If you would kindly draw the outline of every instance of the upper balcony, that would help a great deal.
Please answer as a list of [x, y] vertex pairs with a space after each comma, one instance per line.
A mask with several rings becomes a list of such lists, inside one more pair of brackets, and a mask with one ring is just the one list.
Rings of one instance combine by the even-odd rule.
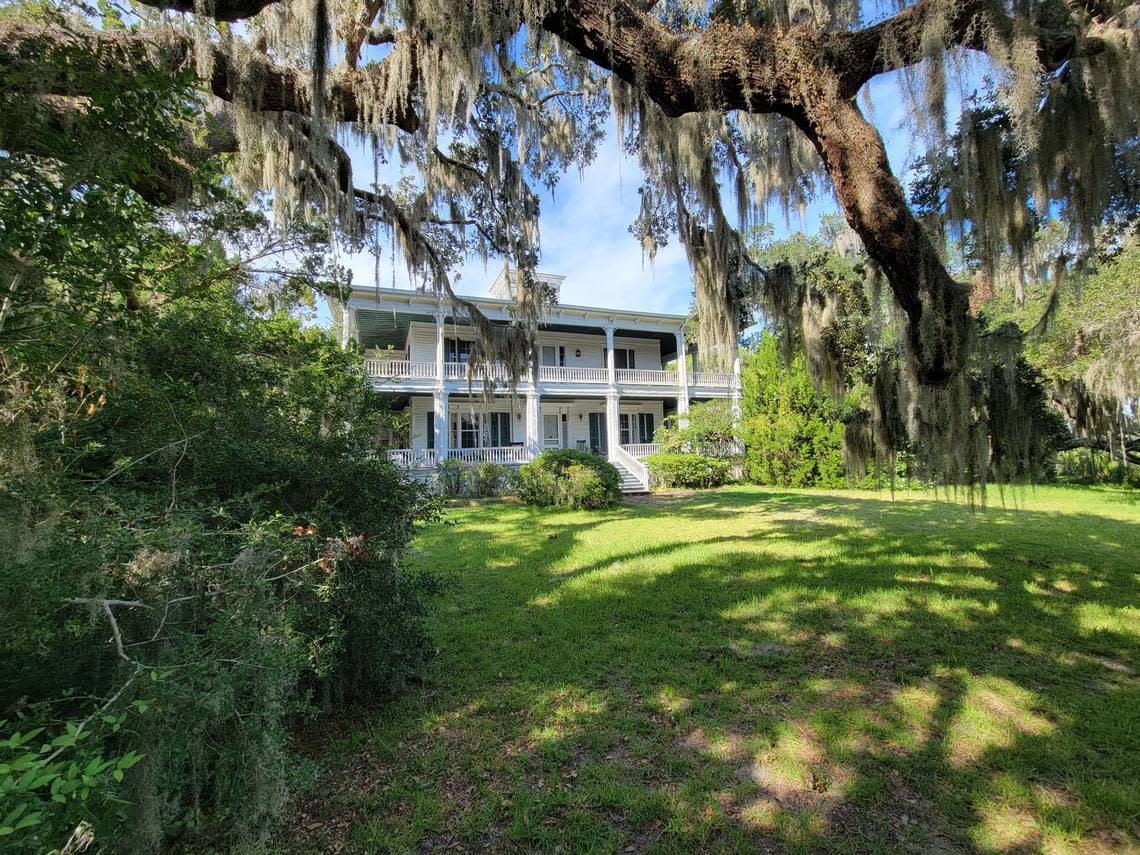
[[[677, 358], [684, 357], [684, 316], [583, 307], [557, 303], [547, 310], [537, 330], [538, 359], [541, 363], [536, 375], [520, 377], [518, 387], [531, 390], [536, 376], [539, 393], [548, 395], [617, 393], [632, 396], [679, 395], [687, 385], [692, 397], [729, 397], [737, 382], [732, 374], [695, 370], [677, 370]], [[366, 348], [364, 370], [378, 388], [406, 394], [424, 394], [443, 387], [457, 390], [470, 384], [481, 389], [485, 373], [470, 377], [466, 363], [474, 349], [474, 333], [466, 318], [454, 316], [447, 305], [430, 293], [383, 289], [357, 291], [343, 307], [344, 339], [354, 338]], [[498, 297], [472, 298], [493, 324], [513, 323], [514, 301]], [[508, 371], [492, 370], [488, 378], [499, 388], [510, 386]]]
[[[385, 357], [367, 357], [364, 361], [365, 374], [382, 385], [389, 382], [398, 388], [438, 384], [437, 363]], [[538, 377], [540, 387], [571, 385], [586, 387], [609, 386], [609, 372], [608, 368], [540, 366]], [[681, 379], [679, 372], [671, 370], [635, 369], [615, 369], [615, 386], [624, 389], [645, 387], [676, 391], [680, 387]], [[730, 373], [697, 371], [686, 377], [689, 389], [719, 391], [725, 394], [733, 388], [734, 375]], [[446, 362], [443, 366], [443, 382], [448, 383], [482, 383], [479, 375], [470, 376], [466, 363]], [[498, 385], [506, 385], [510, 379], [506, 369], [492, 369], [490, 377]], [[531, 379], [528, 375], [520, 381], [520, 388], [530, 388]]]

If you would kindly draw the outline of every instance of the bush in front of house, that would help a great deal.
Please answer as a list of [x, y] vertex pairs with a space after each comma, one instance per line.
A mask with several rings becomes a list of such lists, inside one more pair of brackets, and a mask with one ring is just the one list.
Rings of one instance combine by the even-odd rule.
[[513, 468], [492, 462], [481, 462], [471, 467], [468, 473], [468, 492], [473, 497], [482, 498], [503, 496], [511, 492], [515, 478]]
[[663, 452], [646, 458], [645, 462], [655, 483], [665, 487], [705, 488], [721, 486], [730, 480], [732, 461], [696, 454]]
[[466, 495], [468, 479], [467, 466], [460, 460], [453, 458], [446, 458], [438, 463], [436, 471], [436, 485], [439, 495], [446, 497], [461, 497]]
[[437, 491], [441, 496], [452, 497], [487, 498], [508, 495], [517, 491], [518, 476], [512, 467], [492, 462], [485, 462], [471, 464], [449, 457], [438, 464], [436, 472]]
[[610, 507], [620, 500], [621, 477], [614, 466], [598, 455], [567, 449], [556, 449], [542, 452], [533, 462], [520, 467], [520, 494], [524, 502], [540, 506], [560, 506], [594, 509]]

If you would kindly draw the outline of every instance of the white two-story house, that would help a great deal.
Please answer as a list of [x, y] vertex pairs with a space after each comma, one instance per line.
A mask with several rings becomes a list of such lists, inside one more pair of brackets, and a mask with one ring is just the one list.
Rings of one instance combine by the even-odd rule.
[[[469, 376], [468, 363], [475, 331], [455, 320], [447, 303], [432, 293], [412, 290], [362, 288], [355, 291], [343, 308], [342, 331], [346, 341], [354, 337], [365, 349], [365, 371], [377, 389], [390, 395], [409, 414], [410, 432], [386, 452], [395, 463], [413, 470], [429, 471], [445, 458], [516, 465], [529, 461], [544, 449], [569, 448], [603, 454], [622, 472], [624, 489], [637, 492], [648, 488], [648, 474], [642, 460], [656, 451], [654, 432], [668, 414], [686, 414], [691, 401], [723, 398], [739, 406], [739, 361], [731, 373], [701, 371], [694, 357], [684, 358], [683, 316], [554, 303], [539, 327], [537, 384], [528, 376], [513, 390], [498, 387], [488, 402], [479, 379]], [[469, 297], [492, 321], [508, 323], [513, 302], [511, 279], [501, 273], [486, 297]], [[538, 274], [557, 296], [564, 277]]]

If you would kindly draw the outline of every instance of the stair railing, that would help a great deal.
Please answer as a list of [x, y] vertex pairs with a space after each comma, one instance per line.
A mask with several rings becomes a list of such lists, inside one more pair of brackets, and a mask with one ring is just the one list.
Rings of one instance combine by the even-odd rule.
[[649, 474], [647, 466], [640, 460], [636, 458], [619, 445], [614, 446], [613, 460], [619, 464], [633, 475], [639, 482], [643, 489], [649, 490]]

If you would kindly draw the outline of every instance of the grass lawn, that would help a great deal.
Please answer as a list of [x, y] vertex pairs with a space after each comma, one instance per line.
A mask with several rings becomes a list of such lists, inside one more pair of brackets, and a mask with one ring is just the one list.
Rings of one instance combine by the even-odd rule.
[[922, 494], [831, 493], [739, 487], [628, 504], [609, 512], [545, 512], [505, 501], [454, 509], [419, 537], [413, 563], [438, 573], [448, 583], [428, 622], [439, 651], [423, 685], [390, 705], [345, 723], [321, 748], [325, 777], [298, 805], [286, 847], [309, 851], [536, 851], [587, 852], [838, 851], [1137, 852], [1140, 829], [1140, 493], [1043, 488], [978, 512]]

